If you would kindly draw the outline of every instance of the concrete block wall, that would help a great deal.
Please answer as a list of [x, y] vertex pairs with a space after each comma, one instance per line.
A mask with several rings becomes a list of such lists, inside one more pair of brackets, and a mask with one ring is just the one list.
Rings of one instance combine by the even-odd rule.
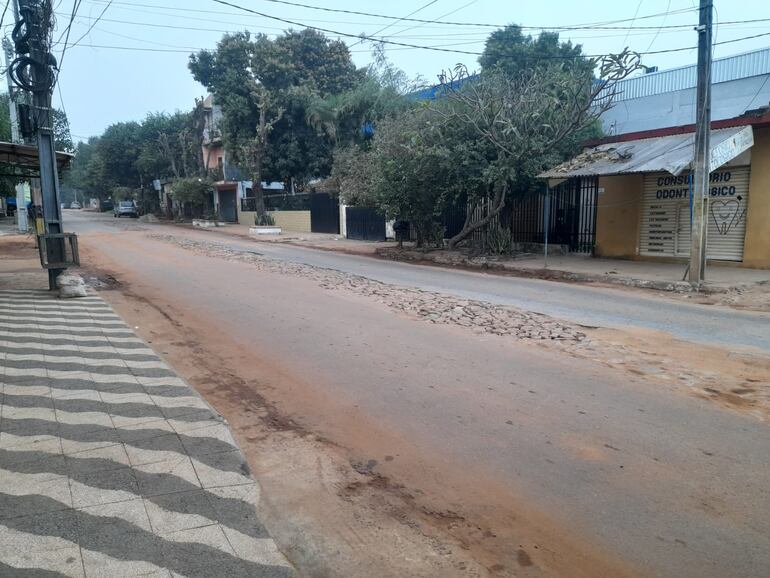
[[269, 211], [270, 215], [274, 218], [276, 226], [281, 227], [284, 231], [303, 232], [311, 232], [311, 220], [310, 211], [295, 210], [297, 211]]

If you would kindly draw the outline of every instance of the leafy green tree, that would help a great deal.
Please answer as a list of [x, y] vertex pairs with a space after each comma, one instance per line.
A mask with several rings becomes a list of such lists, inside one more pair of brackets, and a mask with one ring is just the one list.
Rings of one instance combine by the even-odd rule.
[[134, 191], [131, 196], [143, 202], [145, 210], [155, 205], [158, 196], [152, 187], [152, 180], [166, 178], [205, 177], [201, 147], [202, 129], [202, 110], [199, 102], [191, 112], [161, 113], [151, 113], [141, 122], [117, 123], [107, 128], [102, 135], [77, 144], [75, 158], [70, 169], [62, 179], [65, 184], [79, 190], [88, 197], [104, 199], [112, 195], [116, 187], [124, 187]]
[[300, 31], [289, 31], [273, 40], [264, 35], [251, 36], [247, 33], [225, 35], [213, 51], [202, 51], [191, 56], [189, 66], [193, 76], [211, 92], [223, 112], [221, 127], [225, 144], [237, 163], [251, 170], [255, 196], [261, 198], [261, 180], [277, 180], [302, 186], [312, 177], [328, 175], [331, 169], [333, 144], [326, 135], [308, 123], [306, 111], [309, 102], [349, 91], [361, 80], [363, 73], [357, 70], [344, 43], [331, 40], [316, 31], [307, 29]]
[[52, 109], [54, 139], [55, 145], [57, 151], [70, 152], [74, 152], [75, 148], [70, 131], [69, 122], [65, 112], [59, 109]]
[[486, 39], [484, 51], [479, 58], [479, 63], [484, 71], [496, 69], [510, 76], [516, 76], [536, 70], [548, 68], [557, 63], [567, 69], [576, 69], [590, 76], [593, 75], [595, 62], [583, 56], [581, 44], [572, 44], [571, 41], [561, 42], [557, 32], [544, 32], [534, 37], [523, 33], [521, 27], [514, 23], [501, 29], [496, 30]]
[[208, 196], [212, 190], [213, 184], [210, 180], [197, 177], [187, 177], [174, 180], [171, 187], [171, 196], [176, 203], [177, 208], [181, 210], [181, 207], [185, 204], [189, 204], [196, 208], [201, 209], [205, 207], [208, 199]]
[[382, 119], [368, 151], [356, 146], [338, 149], [333, 175], [339, 183], [342, 198], [346, 203], [368, 205], [380, 208], [388, 217], [409, 220], [416, 233], [418, 246], [428, 243], [440, 242], [443, 237], [443, 215], [446, 208], [470, 194], [481, 196], [486, 190], [485, 171], [489, 169], [491, 151], [462, 124], [445, 124], [442, 116], [431, 108], [419, 107], [399, 115]]
[[[495, 67], [469, 82], [464, 82], [469, 76], [467, 69], [461, 65], [444, 78], [445, 101], [431, 108], [444, 119], [444, 126], [472, 130], [479, 147], [485, 148], [489, 162], [482, 175], [489, 188], [485, 195], [479, 194], [480, 189], [472, 188], [468, 200], [467, 218], [461, 231], [448, 241], [452, 248], [472, 233], [493, 221], [501, 212], [510, 194], [523, 194], [531, 190], [535, 176], [544, 169], [561, 161], [569, 147], [576, 145], [580, 136], [596, 127], [599, 116], [612, 106], [618, 83], [637, 68], [639, 56], [626, 50], [618, 55], [609, 55], [600, 61], [590, 58], [590, 69], [600, 66], [600, 81], [596, 82], [585, 70], [588, 66], [565, 66], [561, 63], [552, 63], [512, 75], [506, 69]], [[477, 217], [476, 207], [483, 201], [489, 203], [484, 217]]]
[[342, 93], [335, 93], [324, 97], [317, 95], [310, 98], [306, 105], [306, 119], [308, 124], [320, 134], [324, 134], [334, 142], [335, 146], [365, 145], [374, 133], [377, 124], [380, 120], [402, 113], [416, 104], [406, 96], [422, 84], [422, 79], [410, 80], [405, 73], [391, 64], [387, 59], [382, 48], [378, 46], [373, 52], [373, 60], [360, 81], [353, 88]]
[[140, 190], [129, 187], [121, 186], [117, 186], [112, 189], [111, 192], [112, 199], [116, 202], [127, 200], [138, 200], [141, 194]]
[[69, 169], [64, 174], [62, 180], [63, 184], [69, 187], [80, 190], [86, 197], [102, 199], [109, 197], [111, 185], [107, 180], [105, 166], [97, 149], [98, 137], [93, 137], [86, 142], [81, 142], [77, 145], [74, 158]]

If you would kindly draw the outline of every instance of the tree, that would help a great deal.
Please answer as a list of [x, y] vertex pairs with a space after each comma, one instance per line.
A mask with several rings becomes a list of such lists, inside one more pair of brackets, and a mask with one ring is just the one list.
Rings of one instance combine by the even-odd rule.
[[565, 69], [576, 69], [588, 75], [593, 75], [594, 63], [583, 56], [581, 44], [574, 45], [569, 41], [560, 43], [558, 32], [543, 32], [535, 37], [523, 33], [520, 26], [512, 24], [491, 33], [485, 43], [485, 48], [478, 61], [484, 72], [496, 69], [512, 77], [548, 68], [555, 63], [561, 64]]
[[63, 183], [79, 190], [88, 196], [103, 199], [112, 195], [115, 187], [125, 187], [139, 193], [131, 194], [142, 200], [146, 208], [152, 205], [157, 196], [151, 185], [153, 180], [166, 178], [205, 177], [200, 140], [202, 136], [200, 103], [196, 103], [196, 108], [189, 112], [163, 113], [150, 113], [142, 122], [118, 123], [109, 126], [101, 136], [79, 143], [75, 150], [76, 155], [71, 167], [63, 178]]
[[404, 72], [392, 65], [387, 59], [381, 45], [377, 45], [373, 53], [373, 62], [369, 66], [361, 80], [351, 89], [343, 93], [335, 93], [326, 97], [316, 96], [310, 99], [306, 106], [306, 121], [320, 134], [325, 134], [337, 146], [365, 145], [373, 134], [378, 121], [401, 113], [415, 105], [406, 95], [421, 85], [422, 79], [409, 79]]
[[120, 201], [127, 200], [138, 200], [138, 198], [141, 193], [139, 190], [128, 187], [122, 186], [118, 186], [113, 188], [111, 192], [111, 196], [116, 203]]
[[[255, 197], [256, 225], [267, 225], [262, 180], [263, 166], [267, 149], [269, 135], [275, 125], [281, 118], [283, 114], [283, 109], [275, 110], [268, 92], [261, 86], [256, 84], [251, 87], [259, 109], [259, 117], [254, 136], [243, 145], [240, 156], [251, 170], [252, 178], [252, 187]], [[272, 111], [273, 116], [268, 120], [268, 110]]]
[[618, 55], [611, 55], [600, 60], [590, 59], [591, 69], [600, 64], [600, 82], [586, 74], [586, 67], [554, 62], [529, 69], [512, 76], [505, 69], [497, 68], [484, 72], [471, 82], [461, 82], [469, 77], [466, 67], [460, 65], [441, 79], [447, 103], [432, 107], [448, 127], [458, 125], [471, 129], [483, 147], [491, 147], [493, 158], [484, 173], [491, 195], [489, 209], [484, 217], [474, 220], [475, 209], [483, 197], [477, 194], [469, 195], [467, 217], [462, 230], [448, 242], [451, 249], [475, 231], [485, 226], [499, 215], [511, 190], [526, 190], [538, 172], [562, 160], [565, 143], [574, 142], [576, 136], [593, 127], [600, 115], [612, 106], [617, 83], [638, 67], [639, 56], [626, 50]]
[[174, 200], [178, 209], [181, 209], [184, 204], [189, 204], [195, 207], [201, 208], [205, 206], [209, 194], [213, 187], [212, 181], [205, 179], [194, 177], [187, 177], [174, 180], [171, 187], [171, 196]]
[[[409, 220], [416, 233], [418, 246], [428, 243], [439, 243], [443, 237], [443, 215], [446, 208], [459, 198], [475, 189], [483, 189], [486, 185], [482, 177], [489, 162], [484, 151], [475, 147], [474, 135], [461, 124], [447, 125], [436, 111], [427, 107], [419, 107], [407, 111], [400, 115], [387, 118], [380, 122], [370, 148], [349, 147], [338, 151], [334, 175], [340, 185], [341, 196], [345, 202], [374, 206], [382, 210], [388, 217]], [[480, 196], [484, 190], [477, 190], [472, 193]]]
[[70, 131], [69, 122], [65, 112], [59, 109], [53, 109], [52, 114], [53, 124], [54, 142], [56, 150], [71, 153], [75, 151], [75, 147], [73, 143]]
[[344, 42], [331, 40], [315, 30], [306, 29], [301, 31], [289, 31], [273, 40], [264, 35], [252, 36], [246, 33], [224, 35], [214, 51], [202, 51], [191, 56], [189, 66], [194, 77], [210, 91], [223, 112], [221, 126], [224, 143], [237, 163], [250, 168], [257, 193], [258, 179], [297, 183], [302, 187], [310, 178], [327, 176], [331, 170], [333, 143], [326, 134], [308, 123], [306, 111], [310, 102], [352, 90], [364, 75], [353, 64]]

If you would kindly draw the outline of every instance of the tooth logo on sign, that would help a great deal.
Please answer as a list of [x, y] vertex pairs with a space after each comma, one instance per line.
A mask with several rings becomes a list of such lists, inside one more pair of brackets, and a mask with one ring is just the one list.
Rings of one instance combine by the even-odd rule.
[[741, 211], [740, 201], [736, 199], [729, 200], [711, 200], [710, 211], [718, 232], [721, 235], [726, 235], [731, 229], [739, 224], [745, 214], [745, 209]]

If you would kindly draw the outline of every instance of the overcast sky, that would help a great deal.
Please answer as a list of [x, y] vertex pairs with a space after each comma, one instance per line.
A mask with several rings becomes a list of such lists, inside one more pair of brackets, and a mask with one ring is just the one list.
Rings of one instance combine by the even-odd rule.
[[[76, 141], [97, 134], [114, 121], [140, 120], [149, 112], [191, 109], [195, 97], [203, 95], [205, 89], [193, 80], [187, 68], [188, 55], [193, 49], [212, 48], [225, 31], [247, 30], [275, 35], [290, 27], [278, 21], [246, 13], [210, 0], [113, 0], [99, 22], [94, 22], [110, 0], [82, 0], [69, 40], [70, 45], [83, 38], [66, 52], [60, 77], [61, 98], [57, 91], [53, 101], [60, 107], [62, 98]], [[576, 2], [572, 0], [544, 0], [524, 2], [509, 0], [401, 0], [377, 1], [333, 0], [296, 0], [302, 4], [404, 17], [417, 10], [413, 18], [478, 24], [540, 26], [571, 26], [621, 20], [625, 21], [606, 26], [634, 27], [630, 30], [586, 29], [561, 32], [561, 37], [582, 44], [587, 54], [616, 52], [627, 46], [639, 53], [694, 46], [698, 40], [692, 27], [664, 28], [660, 26], [697, 24], [696, 2], [691, 0], [643, 0]], [[267, 0], [231, 0], [235, 3], [269, 15], [347, 34], [367, 34], [399, 42], [480, 52], [491, 27], [409, 22], [294, 7]], [[715, 0], [718, 22], [715, 41], [720, 42], [770, 32], [770, 4], [765, 0]], [[460, 62], [476, 66], [476, 56], [390, 46], [387, 50], [388, 58], [411, 76], [420, 75], [431, 82], [442, 69]], [[642, 63], [664, 69], [695, 63], [695, 50], [645, 55]], [[716, 46], [715, 56], [724, 56], [770, 46], [770, 35]], [[351, 48], [356, 65], [365, 66], [371, 58], [371, 45], [340, 36]], [[62, 31], [69, 20], [73, 0], [57, 0], [58, 30]], [[768, 21], [734, 24], [728, 21], [764, 19]], [[647, 16], [669, 12], [668, 16]], [[9, 32], [7, 15], [4, 28]]]

